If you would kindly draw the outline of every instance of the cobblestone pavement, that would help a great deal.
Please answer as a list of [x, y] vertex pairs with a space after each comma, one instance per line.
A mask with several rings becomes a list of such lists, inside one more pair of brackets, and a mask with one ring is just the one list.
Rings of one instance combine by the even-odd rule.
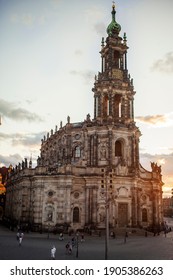
[[[44, 234], [34, 233], [25, 233], [22, 246], [19, 246], [16, 237], [16, 231], [12, 231], [0, 225], [0, 260], [50, 260], [50, 250], [52, 245], [55, 245], [57, 249], [56, 254], [56, 259], [63, 260], [101, 260], [105, 260], [105, 237], [91, 236], [85, 236], [85, 242], [81, 242], [79, 237], [78, 256], [77, 258], [77, 249], [75, 246], [71, 255], [65, 253], [65, 244], [72, 239], [67, 234], [62, 242], [58, 240], [58, 235], [49, 234], [43, 233]], [[148, 237], [142, 236], [137, 236], [129, 235], [125, 243], [124, 236], [119, 236], [114, 239], [109, 239], [108, 259], [113, 260], [173, 260], [173, 231], [165, 236], [162, 232], [159, 236], [148, 235]]]

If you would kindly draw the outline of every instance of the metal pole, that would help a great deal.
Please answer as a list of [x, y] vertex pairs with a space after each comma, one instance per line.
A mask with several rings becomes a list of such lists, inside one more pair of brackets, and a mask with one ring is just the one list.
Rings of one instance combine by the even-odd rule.
[[106, 215], [105, 219], [106, 217], [105, 225], [106, 229], [105, 240], [105, 260], [109, 259], [108, 258], [109, 246], [109, 212], [108, 197], [108, 193], [107, 178], [107, 172], [106, 174], [106, 199], [105, 197], [106, 201], [105, 206]]
[[49, 239], [49, 233], [50, 227], [50, 223], [48, 223], [48, 230], [47, 239]]
[[78, 249], [78, 238], [79, 234], [77, 232], [76, 236], [76, 240], [77, 244], [75, 245], [77, 245], [76, 250], [76, 258], [78, 258], [78, 252], [79, 254]]

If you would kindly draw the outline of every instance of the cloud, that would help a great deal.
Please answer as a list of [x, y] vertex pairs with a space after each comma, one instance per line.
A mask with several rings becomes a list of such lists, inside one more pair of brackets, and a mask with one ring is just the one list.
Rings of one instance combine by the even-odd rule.
[[22, 23], [27, 26], [29, 27], [33, 25], [34, 21], [34, 17], [30, 14], [23, 14], [21, 18]]
[[23, 121], [25, 120], [31, 122], [42, 122], [43, 120], [40, 116], [34, 113], [32, 113], [25, 109], [19, 107], [14, 103], [6, 101], [2, 99], [0, 99], [0, 111], [2, 115], [13, 120], [18, 121]]
[[[43, 132], [33, 133], [16, 133], [10, 134], [0, 133], [0, 142], [5, 143], [9, 141], [11, 142], [11, 146], [16, 147], [16, 149], [20, 148], [22, 156], [19, 153], [15, 154], [10, 154], [6, 156], [0, 154], [0, 166], [8, 166], [11, 164], [14, 166], [20, 162], [21, 163], [24, 158], [25, 157], [29, 157], [25, 155], [28, 154], [30, 158], [32, 152], [32, 158], [33, 166], [35, 166], [37, 161], [37, 158], [41, 144], [41, 140], [46, 133], [44, 130]], [[25, 154], [23, 157], [24, 152]]]
[[1, 141], [7, 140], [12, 138], [13, 136], [10, 135], [12, 134], [1, 133], [0, 131], [0, 141], [3, 140]]
[[43, 132], [39, 132], [39, 133], [20, 134], [21, 133], [15, 134], [14, 134], [11, 140], [12, 140], [12, 145], [15, 146], [19, 146], [17, 145], [24, 146], [29, 146], [30, 148], [34, 148], [41, 145], [41, 138], [42, 138], [44, 133]]
[[18, 165], [18, 162], [22, 162], [23, 158], [18, 154], [11, 154], [8, 156], [4, 156], [0, 155], [0, 160], [1, 166], [5, 166], [8, 167], [11, 163], [14, 167], [17, 163]]
[[22, 163], [22, 162], [26, 157], [29, 161], [31, 157], [32, 159], [32, 166], [34, 167], [36, 166], [37, 158], [39, 156], [32, 156], [34, 155], [26, 156], [22, 157], [20, 154], [16, 153], [17, 154], [11, 154], [8, 156], [4, 156], [0, 155], [0, 167], [4, 167], [3, 166], [7, 167], [11, 165], [14, 167], [17, 165], [19, 164], [17, 163]]
[[86, 84], [87, 83], [91, 81], [93, 81], [95, 74], [94, 72], [89, 70], [87, 71], [81, 71], [71, 70], [69, 73], [72, 75], [77, 75], [83, 78]]
[[85, 16], [87, 21], [90, 22], [97, 22], [97, 21], [102, 19], [104, 15], [104, 12], [102, 8], [98, 9], [100, 8], [98, 6], [94, 6], [94, 5], [88, 9], [85, 10]]
[[15, 24], [19, 23], [24, 25], [28, 27], [32, 27], [35, 21], [35, 20], [34, 16], [28, 13], [26, 13], [21, 15], [17, 14], [12, 14], [10, 18], [10, 19], [12, 23], [17, 23]]
[[99, 22], [94, 25], [94, 29], [98, 35], [102, 36], [105, 32], [106, 28], [106, 26], [103, 22]]
[[167, 73], [173, 73], [173, 52], [168, 52], [170, 53], [166, 53], [164, 57], [161, 59], [156, 60], [153, 64], [151, 68], [152, 71], [158, 71], [164, 73], [162, 72]]
[[33, 28], [35, 24], [36, 25], [40, 25], [40, 26], [44, 25], [47, 21], [49, 17], [48, 15], [44, 14], [37, 15], [39, 14], [33, 15], [29, 13], [17, 14], [15, 13], [10, 16], [10, 19], [13, 24], [19, 24], [25, 26], [29, 28]]
[[102, 21], [105, 13], [102, 7], [94, 6], [92, 6], [92, 7], [86, 10], [85, 13], [85, 17], [87, 22], [91, 24], [94, 30], [97, 34], [101, 36], [105, 33], [106, 27], [105, 23]]
[[154, 125], [160, 123], [165, 123], [167, 119], [165, 115], [149, 115], [145, 116], [139, 116], [135, 117], [135, 120], [140, 122]]
[[83, 51], [79, 49], [75, 50], [74, 54], [77, 56], [81, 56], [83, 53]]
[[[23, 147], [21, 154], [22, 153], [23, 155], [24, 151], [28, 156], [28, 153], [33, 155], [32, 157], [33, 165], [36, 165], [36, 161], [37, 159], [36, 154], [38, 157], [40, 147], [41, 145], [41, 140], [46, 133], [44, 130], [43, 132], [33, 133], [16, 133], [10, 134], [0, 133], [0, 142], [5, 143], [9, 141], [11, 142], [11, 146], [16, 147], [16, 149]], [[11, 154], [7, 156], [4, 156], [0, 154], [0, 166], [9, 166], [10, 164], [15, 165], [22, 161], [25, 156], [23, 156], [19, 154]]]
[[41, 145], [41, 139], [42, 139], [45, 132], [40, 132], [38, 133], [16, 133], [10, 134], [0, 133], [0, 141], [5, 141], [10, 140], [13, 146], [19, 146], [17, 145], [23, 146], [27, 146], [31, 148], [33, 148], [37, 147]]
[[153, 115], [141, 116], [137, 116], [136, 115], [135, 120], [138, 122], [147, 124], [152, 126], [159, 127], [169, 127], [173, 126], [173, 112], [171, 112], [161, 115]]
[[50, 2], [54, 9], [55, 8], [59, 8], [59, 4], [63, 1], [61, 0], [51, 0]]

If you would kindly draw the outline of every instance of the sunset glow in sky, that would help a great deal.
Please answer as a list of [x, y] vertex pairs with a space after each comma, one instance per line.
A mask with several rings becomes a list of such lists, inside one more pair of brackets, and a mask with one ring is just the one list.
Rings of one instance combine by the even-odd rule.
[[[40, 152], [41, 139], [52, 129], [62, 121], [65, 126], [69, 114], [71, 122], [83, 121], [88, 113], [93, 117], [93, 94], [92, 89], [94, 82], [94, 77], [100, 70], [100, 57], [101, 39], [107, 36], [106, 29], [111, 20], [112, 1], [96, 0], [79, 1], [49, 0], [0, 0], [0, 34], [1, 38], [0, 51], [0, 114], [2, 118], [2, 124], [0, 128], [0, 166], [11, 164], [15, 165], [22, 161], [24, 157], [30, 158], [31, 154], [34, 164]], [[173, 186], [173, 82], [173, 38], [172, 33], [173, 19], [172, 15], [173, 7], [173, 0], [116, 0], [116, 20], [121, 26], [121, 36], [125, 31], [127, 35], [128, 53], [128, 69], [134, 81], [135, 94], [135, 120], [142, 133], [140, 144], [140, 161], [144, 168], [151, 170], [150, 162], [156, 161], [162, 168], [163, 180], [165, 184], [163, 188], [165, 195], [169, 195], [169, 191]]]

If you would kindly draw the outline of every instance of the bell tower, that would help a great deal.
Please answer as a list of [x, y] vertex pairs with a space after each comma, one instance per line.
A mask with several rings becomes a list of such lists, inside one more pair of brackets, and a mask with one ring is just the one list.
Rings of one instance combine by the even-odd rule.
[[101, 124], [122, 124], [127, 126], [134, 123], [134, 111], [133, 106], [134, 94], [133, 81], [128, 73], [127, 66], [127, 52], [128, 48], [127, 43], [126, 33], [124, 33], [123, 40], [119, 35], [121, 30], [121, 26], [116, 22], [116, 13], [115, 6], [113, 3], [112, 10], [112, 19], [111, 23], [107, 26], [107, 37], [105, 42], [103, 37], [102, 39], [100, 55], [101, 53], [101, 70], [95, 78], [95, 82], [93, 90], [94, 94], [94, 120]]

